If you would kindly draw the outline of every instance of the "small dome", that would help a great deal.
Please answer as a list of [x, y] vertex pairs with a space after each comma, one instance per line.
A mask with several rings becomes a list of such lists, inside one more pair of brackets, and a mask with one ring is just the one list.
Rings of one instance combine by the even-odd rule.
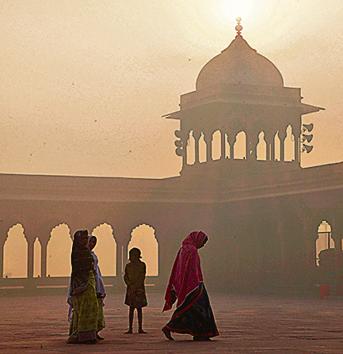
[[282, 75], [273, 63], [262, 55], [258, 54], [256, 50], [250, 47], [246, 40], [238, 33], [236, 37], [227, 48], [218, 55], [212, 59], [203, 67], [198, 76], [196, 83], [196, 90], [202, 90], [214, 86], [225, 84], [235, 84], [282, 87], [284, 86]]

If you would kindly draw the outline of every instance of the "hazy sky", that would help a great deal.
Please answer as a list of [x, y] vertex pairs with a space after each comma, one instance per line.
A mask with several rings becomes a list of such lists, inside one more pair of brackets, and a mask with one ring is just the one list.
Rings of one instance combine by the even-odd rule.
[[303, 159], [305, 165], [343, 160], [342, 138], [343, 122], [343, 0], [266, 0], [262, 1], [180, 0], [2, 0], [0, 4], [0, 103], [1, 125], [0, 172], [84, 175], [130, 176], [150, 177], [174, 175], [179, 171], [180, 159], [174, 155], [173, 132], [177, 127], [176, 122], [164, 120], [161, 115], [178, 109], [179, 95], [194, 90], [196, 77], [204, 64], [228, 45], [234, 37], [235, 16], [240, 15], [243, 19], [243, 35], [254, 48], [274, 62], [282, 73], [287, 86], [301, 87], [305, 102], [326, 107], [326, 111], [308, 117], [315, 125], [314, 152]]

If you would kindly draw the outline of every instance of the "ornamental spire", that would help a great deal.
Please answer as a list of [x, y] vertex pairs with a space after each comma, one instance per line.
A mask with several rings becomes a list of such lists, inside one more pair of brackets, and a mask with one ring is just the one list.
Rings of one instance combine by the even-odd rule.
[[241, 36], [241, 31], [243, 30], [243, 26], [241, 24], [241, 19], [242, 21], [241, 17], [237, 17], [236, 19], [237, 25], [235, 27], [236, 32], [237, 30], [237, 35]]

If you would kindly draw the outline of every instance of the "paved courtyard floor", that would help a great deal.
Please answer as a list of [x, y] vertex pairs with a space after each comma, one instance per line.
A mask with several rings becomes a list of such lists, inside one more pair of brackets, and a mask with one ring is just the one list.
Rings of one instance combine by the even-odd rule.
[[67, 320], [67, 307], [63, 296], [0, 297], [0, 331], [1, 335], [0, 354], [42, 353], [138, 353], [142, 354], [159, 353], [164, 354], [195, 353], [339, 353], [343, 354], [343, 299], [320, 300], [255, 296], [219, 295], [212, 294], [211, 301], [221, 335], [211, 342], [193, 342], [189, 336], [175, 335], [176, 342], [166, 341], [159, 330], [168, 319], [171, 313], [161, 313], [162, 301], [162, 294], [151, 293], [149, 297], [149, 306], [144, 311], [145, 330], [149, 333], [145, 335], [127, 335], [123, 334], [127, 327], [127, 307], [122, 303], [123, 296], [116, 294], [107, 295], [105, 311], [107, 327], [102, 333], [106, 340], [97, 345], [66, 345], [68, 327]]

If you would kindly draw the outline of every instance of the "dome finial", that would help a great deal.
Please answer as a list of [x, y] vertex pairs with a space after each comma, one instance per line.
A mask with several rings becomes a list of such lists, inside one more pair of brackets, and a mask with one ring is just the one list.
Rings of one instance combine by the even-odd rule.
[[241, 24], [241, 19], [242, 21], [241, 17], [237, 17], [236, 19], [237, 25], [235, 27], [236, 32], [237, 30], [237, 35], [241, 36], [239, 35], [241, 35], [241, 31], [243, 30], [243, 26]]

